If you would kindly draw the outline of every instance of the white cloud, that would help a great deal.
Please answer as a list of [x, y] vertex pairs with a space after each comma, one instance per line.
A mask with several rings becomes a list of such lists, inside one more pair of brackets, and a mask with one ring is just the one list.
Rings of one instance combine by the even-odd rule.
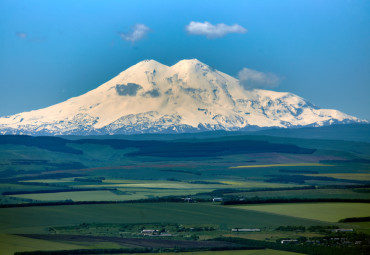
[[255, 89], [271, 89], [278, 86], [281, 80], [281, 78], [276, 75], [272, 73], [265, 73], [261, 72], [251, 69], [247, 68], [243, 68], [238, 74], [239, 82], [244, 88], [248, 90]]
[[223, 23], [218, 24], [214, 25], [208, 22], [198, 22], [192, 21], [186, 26], [186, 30], [189, 34], [198, 35], [204, 35], [208, 38], [213, 38], [222, 37], [230, 33], [238, 33], [242, 34], [247, 32], [247, 29], [237, 24], [232, 25], [230, 26]]
[[139, 40], [145, 37], [146, 35], [150, 30], [151, 29], [143, 24], [137, 24], [132, 28], [132, 32], [128, 33], [119, 32], [120, 37], [124, 40], [134, 43], [138, 40]]

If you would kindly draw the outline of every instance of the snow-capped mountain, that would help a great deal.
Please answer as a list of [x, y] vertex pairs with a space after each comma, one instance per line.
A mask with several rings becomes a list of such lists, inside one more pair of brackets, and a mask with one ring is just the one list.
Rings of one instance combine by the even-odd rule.
[[195, 59], [183, 60], [172, 66], [167, 66], [152, 60], [145, 60], [129, 68], [101, 86], [82, 95], [46, 108], [17, 114], [0, 118], [0, 134], [62, 135], [123, 134], [165, 132], [190, 132], [208, 130], [243, 130], [272, 127], [322, 126], [337, 123], [343, 123], [364, 122], [359, 119], [336, 110], [320, 109], [294, 94], [255, 89], [256, 90], [246, 90], [240, 85], [238, 80], [207, 65]]

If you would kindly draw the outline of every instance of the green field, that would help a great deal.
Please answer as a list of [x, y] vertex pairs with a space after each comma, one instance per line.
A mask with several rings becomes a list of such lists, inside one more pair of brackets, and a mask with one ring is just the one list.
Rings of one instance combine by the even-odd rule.
[[0, 234], [0, 250], [2, 255], [12, 255], [18, 251], [33, 251], [38, 250], [42, 247], [43, 250], [68, 250], [75, 249], [88, 248], [86, 246], [74, 244], [64, 244], [64, 243], [41, 240], [23, 237], [21, 236], [4, 234]]
[[168, 223], [191, 224], [214, 224], [219, 225], [222, 230], [229, 230], [234, 227], [249, 228], [275, 227], [283, 224], [290, 225], [318, 225], [323, 224], [317, 221], [267, 213], [249, 210], [243, 210], [207, 203], [137, 203], [135, 204], [116, 204], [57, 206], [27, 207], [23, 208], [0, 208], [0, 228], [3, 233], [43, 233], [47, 232], [46, 228], [53, 226], [57, 226], [74, 225], [84, 223], [156, 223], [163, 222]]
[[114, 243], [102, 242], [103, 243], [95, 242], [79, 242], [77, 241], [73, 242], [69, 242], [53, 241], [31, 238], [26, 237], [17, 235], [4, 234], [0, 234], [0, 250], [2, 255], [12, 255], [16, 252], [26, 251], [49, 250], [66, 250], [85, 249], [118, 248], [123, 248], [126, 246], [119, 245]]
[[291, 204], [274, 204], [254, 205], [232, 206], [234, 208], [244, 210], [271, 213], [279, 215], [283, 215], [300, 218], [331, 222], [337, 222], [341, 219], [351, 217], [365, 217], [370, 215], [370, 203], [293, 203]]

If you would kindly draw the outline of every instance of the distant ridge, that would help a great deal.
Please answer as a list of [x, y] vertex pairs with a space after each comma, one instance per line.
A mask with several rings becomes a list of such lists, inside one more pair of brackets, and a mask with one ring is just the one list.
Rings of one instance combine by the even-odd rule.
[[178, 133], [220, 130], [231, 131], [256, 130], [270, 128], [315, 127], [335, 124], [364, 123], [369, 123], [336, 110], [320, 109], [302, 98], [291, 93], [254, 89], [256, 90], [244, 90], [238, 80], [226, 74], [216, 70], [196, 59], [183, 60], [172, 66], [167, 66], [153, 60], [145, 60], [129, 68], [101, 86], [82, 95], [52, 106], [38, 110], [26, 112], [0, 118], [0, 134], [57, 135], [89, 135], [159, 133]]
[[222, 130], [198, 132], [194, 133], [154, 133], [122, 135], [96, 135], [86, 136], [66, 135], [60, 137], [68, 140], [87, 139], [113, 139], [136, 140], [164, 140], [195, 139], [208, 139], [220, 137], [239, 136], [259, 136], [280, 137], [306, 139], [330, 140], [353, 141], [370, 143], [370, 124], [360, 124], [357, 123], [353, 124], [345, 124], [347, 125], [338, 124], [326, 126], [316, 127], [286, 128], [275, 128], [252, 131], [228, 131]]
[[327, 126], [317, 127], [305, 127], [294, 129], [271, 129], [254, 132], [254, 134], [259, 135], [275, 136], [284, 137], [296, 138], [317, 139], [333, 140], [352, 141], [365, 142], [370, 143], [370, 124], [360, 124], [357, 123], [353, 124], [349, 124], [343, 125], [339, 124]]

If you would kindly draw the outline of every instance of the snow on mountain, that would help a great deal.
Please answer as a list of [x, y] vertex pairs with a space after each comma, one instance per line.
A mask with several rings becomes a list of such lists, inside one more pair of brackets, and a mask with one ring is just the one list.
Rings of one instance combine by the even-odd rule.
[[194, 59], [181, 61], [170, 67], [152, 60], [145, 60], [129, 68], [101, 86], [82, 95], [46, 108], [17, 114], [0, 118], [0, 134], [62, 135], [121, 134], [167, 132], [193, 132], [207, 130], [243, 130], [272, 127], [279, 127], [320, 126], [338, 123], [351, 123], [364, 121], [336, 110], [320, 109], [294, 94], [264, 90], [244, 90], [236, 79]]

